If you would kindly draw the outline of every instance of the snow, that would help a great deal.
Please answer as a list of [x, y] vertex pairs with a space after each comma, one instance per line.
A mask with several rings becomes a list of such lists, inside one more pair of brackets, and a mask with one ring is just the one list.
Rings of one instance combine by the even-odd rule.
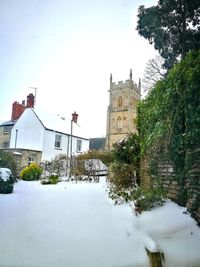
[[[40, 121], [41, 121], [45, 128], [63, 133], [70, 135], [71, 131], [71, 117], [69, 118], [70, 117], [65, 118], [65, 117], [60, 115], [60, 114], [51, 113], [38, 108], [34, 109], [33, 110], [38, 117]], [[84, 139], [84, 138], [88, 137], [83, 128], [79, 126], [79, 120], [78, 118], [78, 123], [73, 123], [73, 135], [77, 136]]]
[[53, 185], [42, 185], [38, 182], [29, 182], [21, 181], [15, 184], [14, 194], [0, 195], [0, 267], [44, 267], [48, 266], [69, 267], [146, 267], [150, 266], [148, 257], [145, 250], [145, 246], [152, 251], [160, 250], [165, 254], [165, 262], [162, 266], [171, 267], [200, 266], [200, 255], [199, 251], [200, 237], [200, 229], [190, 215], [183, 213], [186, 209], [169, 201], [162, 207], [156, 208], [151, 211], [147, 211], [138, 216], [134, 215], [129, 204], [115, 205], [108, 197], [105, 180], [101, 179], [100, 183], [77, 182], [79, 183], [63, 182]]
[[10, 169], [6, 168], [0, 168], [0, 178], [5, 182], [9, 180], [9, 179], [12, 175], [12, 173]]

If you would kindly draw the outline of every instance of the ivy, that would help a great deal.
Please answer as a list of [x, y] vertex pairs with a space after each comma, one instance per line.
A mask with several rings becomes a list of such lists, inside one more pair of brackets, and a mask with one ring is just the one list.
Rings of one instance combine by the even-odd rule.
[[[188, 152], [200, 147], [199, 135], [200, 137], [200, 50], [198, 49], [189, 53], [185, 58], [173, 67], [169, 72], [166, 78], [156, 84], [149, 93], [147, 97], [139, 103], [138, 110], [138, 130], [140, 135], [141, 145], [141, 155], [149, 155], [151, 158], [151, 165], [154, 166], [154, 174], [156, 171], [155, 165], [159, 163], [163, 159], [167, 159], [172, 163], [175, 175], [175, 179], [179, 184], [178, 201], [180, 204], [185, 205], [193, 191], [194, 177], [189, 174], [190, 170], [193, 168], [192, 163], [188, 156]], [[194, 199], [199, 199], [199, 194], [195, 192], [198, 196]], [[195, 207], [200, 205], [195, 203]]]

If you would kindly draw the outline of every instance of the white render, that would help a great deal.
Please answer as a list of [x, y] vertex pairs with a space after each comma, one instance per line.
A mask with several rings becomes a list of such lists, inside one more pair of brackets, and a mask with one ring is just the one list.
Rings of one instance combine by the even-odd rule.
[[[52, 114], [47, 114], [43, 112], [35, 110], [31, 108], [27, 108], [23, 113], [15, 124], [11, 131], [10, 148], [14, 148], [36, 150], [42, 152], [42, 160], [49, 160], [53, 159], [56, 155], [61, 154], [66, 154], [70, 155], [70, 150], [71, 142], [70, 140], [71, 136], [69, 132], [67, 134], [67, 123], [60, 118], [56, 115]], [[82, 153], [89, 149], [89, 139], [72, 135], [72, 154]], [[55, 136], [60, 134], [61, 138], [61, 144], [59, 148], [55, 148]], [[77, 140], [81, 140], [81, 151], [77, 151]]]

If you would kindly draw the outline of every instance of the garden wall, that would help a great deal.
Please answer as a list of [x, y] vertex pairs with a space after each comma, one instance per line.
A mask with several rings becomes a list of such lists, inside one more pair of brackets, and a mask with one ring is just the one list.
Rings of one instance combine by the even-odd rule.
[[[172, 164], [166, 161], [157, 163], [157, 175], [151, 173], [149, 165], [149, 159], [146, 157], [141, 160], [140, 170], [141, 184], [144, 188], [149, 188], [153, 185], [154, 181], [158, 180], [166, 191], [169, 198], [175, 202], [179, 203], [178, 197], [178, 193], [180, 193], [180, 189], [179, 184], [177, 180], [175, 171]], [[200, 148], [191, 151], [187, 153], [187, 178], [185, 186], [186, 188], [186, 205], [193, 217], [197, 220], [198, 224], [200, 224]]]

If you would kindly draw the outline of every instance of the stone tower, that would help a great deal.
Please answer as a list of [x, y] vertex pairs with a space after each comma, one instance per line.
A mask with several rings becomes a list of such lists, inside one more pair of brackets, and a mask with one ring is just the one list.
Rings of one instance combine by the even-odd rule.
[[137, 132], [135, 123], [136, 113], [136, 107], [137, 103], [141, 96], [141, 86], [140, 79], [138, 85], [133, 82], [132, 77], [132, 69], [130, 72], [129, 79], [124, 82], [120, 80], [117, 84], [112, 81], [112, 73], [110, 77], [109, 104], [107, 112], [107, 124], [106, 145], [106, 149], [110, 149], [114, 143], [126, 137], [130, 133]]

